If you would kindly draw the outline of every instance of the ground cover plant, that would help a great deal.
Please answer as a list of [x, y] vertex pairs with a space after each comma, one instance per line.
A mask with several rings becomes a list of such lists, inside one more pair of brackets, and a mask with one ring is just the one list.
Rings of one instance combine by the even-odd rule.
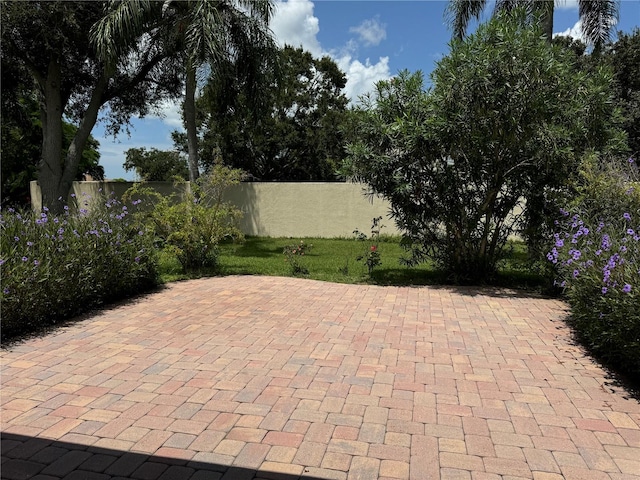
[[606, 363], [640, 378], [640, 186], [638, 168], [631, 157], [627, 162], [600, 163], [596, 159], [584, 164], [575, 199], [562, 209], [554, 239], [548, 258], [557, 268], [559, 276], [558, 283], [564, 290], [571, 307], [570, 321], [580, 339], [590, 351]]
[[[2, 276], [2, 288], [0, 292], [2, 339], [34, 330], [78, 314], [102, 303], [129, 296], [156, 286], [158, 281], [157, 259], [151, 232], [129, 212], [136, 207], [125, 205], [113, 198], [98, 202], [82, 197], [77, 213], [70, 213], [70, 208], [65, 205], [63, 215], [53, 215], [45, 207], [42, 213], [22, 212], [11, 209], [3, 210], [0, 219], [0, 260]], [[87, 210], [91, 201], [91, 209]]]

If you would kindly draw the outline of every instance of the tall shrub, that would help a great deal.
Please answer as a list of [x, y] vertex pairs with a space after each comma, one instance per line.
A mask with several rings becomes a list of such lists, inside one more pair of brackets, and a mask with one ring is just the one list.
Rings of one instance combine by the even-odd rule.
[[[348, 147], [349, 157], [344, 165], [344, 174], [367, 183], [373, 192], [384, 196], [390, 201], [392, 214], [412, 254], [412, 263], [431, 258], [456, 281], [476, 282], [488, 279], [495, 272], [509, 235], [526, 224], [525, 217], [541, 221], [537, 212], [547, 192], [562, 186], [585, 151], [603, 148], [619, 135], [610, 125], [614, 110], [610, 101], [610, 73], [601, 70], [588, 77], [570, 67], [573, 57], [546, 42], [539, 29], [526, 25], [526, 13], [516, 9], [512, 13], [502, 14], [485, 24], [464, 41], [453, 41], [449, 55], [440, 61], [432, 76], [433, 88], [425, 92], [421, 73], [401, 72], [397, 77], [377, 84], [375, 94], [363, 100], [363, 105], [355, 116], [354, 140]], [[510, 215], [518, 205], [524, 209], [524, 217]]]

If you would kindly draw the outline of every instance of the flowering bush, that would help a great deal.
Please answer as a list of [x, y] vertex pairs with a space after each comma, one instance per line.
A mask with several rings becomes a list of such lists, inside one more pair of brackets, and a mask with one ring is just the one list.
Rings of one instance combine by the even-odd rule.
[[380, 230], [385, 227], [381, 223], [382, 217], [380, 216], [372, 219], [371, 233], [369, 237], [365, 234], [356, 229], [353, 233], [358, 241], [372, 244], [365, 250], [366, 251], [355, 259], [359, 262], [363, 262], [367, 268], [369, 276], [371, 275], [375, 267], [380, 265], [381, 261], [379, 249], [379, 242]]
[[[140, 292], [157, 284], [156, 258], [150, 233], [129, 214], [129, 207], [110, 197], [102, 203], [92, 203], [91, 211], [81, 207], [77, 214], [71, 214], [66, 206], [62, 216], [51, 216], [45, 206], [42, 213], [19, 212], [9, 208], [0, 215], [1, 238], [0, 243], [0, 261], [2, 272], [2, 285], [0, 296], [2, 311], [1, 323], [3, 339], [80, 313], [98, 304]], [[88, 197], [81, 206], [88, 206]]]
[[289, 265], [291, 269], [291, 273], [295, 276], [302, 275], [308, 275], [309, 271], [307, 267], [303, 265], [299, 257], [302, 257], [312, 249], [313, 245], [311, 244], [305, 244], [302, 239], [298, 245], [288, 245], [284, 247], [283, 252], [286, 258], [286, 261]]
[[600, 168], [588, 163], [582, 173], [584, 184], [579, 187], [577, 197], [567, 210], [561, 209], [561, 219], [556, 222], [559, 230], [554, 236], [554, 244], [547, 258], [557, 266], [559, 276], [558, 283], [564, 288], [572, 310], [571, 320], [578, 335], [589, 348], [606, 362], [636, 373], [640, 372], [640, 187], [635, 162], [630, 158], [626, 169], [608, 165]]

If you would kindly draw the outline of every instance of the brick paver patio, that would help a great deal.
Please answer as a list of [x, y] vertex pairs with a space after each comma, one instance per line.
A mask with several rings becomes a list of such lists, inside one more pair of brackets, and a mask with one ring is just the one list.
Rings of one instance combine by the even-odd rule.
[[293, 278], [221, 277], [172, 284], [164, 290], [102, 312], [39, 338], [29, 339], [2, 352], [2, 479], [90, 478], [189, 479], [315, 478], [320, 479], [579, 479], [628, 479], [640, 477], [640, 404], [619, 387], [609, 385], [606, 374], [574, 344], [563, 320], [566, 305], [556, 300], [532, 298], [508, 292], [426, 287], [417, 288], [340, 285]]

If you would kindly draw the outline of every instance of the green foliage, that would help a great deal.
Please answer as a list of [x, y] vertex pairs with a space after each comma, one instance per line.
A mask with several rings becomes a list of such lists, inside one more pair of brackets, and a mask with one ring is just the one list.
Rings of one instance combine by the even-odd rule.
[[228, 164], [246, 171], [254, 178], [265, 181], [331, 181], [336, 179], [335, 169], [344, 156], [342, 126], [345, 122], [348, 100], [342, 91], [346, 83], [346, 76], [328, 56], [318, 60], [302, 49], [287, 46], [279, 52], [279, 65], [265, 72], [257, 102], [245, 82], [238, 81], [234, 72], [236, 65], [229, 65], [230, 71], [218, 70], [214, 72], [198, 105], [202, 111], [206, 127], [203, 136], [203, 158], [215, 158], [220, 155]]
[[153, 209], [146, 213], [147, 220], [152, 226], [160, 246], [176, 256], [185, 271], [195, 271], [205, 268], [215, 268], [218, 255], [218, 244], [225, 239], [241, 240], [244, 236], [237, 226], [243, 212], [223, 200], [223, 194], [228, 187], [239, 183], [244, 175], [242, 171], [216, 164], [209, 173], [200, 178], [182, 199], [163, 196], [141, 184], [132, 187], [124, 198], [128, 198], [132, 195], [141, 195], [153, 201]]
[[576, 196], [562, 213], [548, 258], [556, 265], [559, 277], [558, 282], [564, 289], [571, 306], [571, 321], [579, 337], [588, 348], [605, 362], [636, 376], [640, 374], [640, 179], [637, 165], [630, 158], [626, 166], [621, 166], [619, 162], [599, 164], [597, 159], [592, 159], [583, 166]]
[[[465, 40], [452, 42], [450, 54], [439, 62], [432, 76], [434, 88], [425, 93], [421, 73], [401, 72], [396, 78], [378, 83], [375, 95], [364, 99], [364, 105], [355, 117], [355, 141], [348, 146], [349, 156], [342, 173], [369, 184], [372, 192], [383, 196], [391, 202], [391, 214], [404, 235], [404, 243], [412, 254], [409, 262], [413, 264], [430, 258], [456, 282], [490, 281], [504, 253], [508, 236], [525, 225], [529, 227], [528, 238], [536, 237], [536, 228], [543, 220], [539, 213], [549, 194], [561, 188], [585, 150], [603, 149], [621, 138], [619, 132], [610, 126], [614, 111], [611, 103], [610, 74], [602, 69], [589, 76], [573, 70], [569, 54], [551, 46], [537, 29], [526, 25], [521, 11], [503, 14], [480, 26], [476, 33]], [[524, 209], [525, 217], [511, 214], [517, 206]]]
[[620, 111], [622, 120], [621, 127], [627, 134], [628, 145], [633, 155], [638, 156], [640, 152], [640, 74], [640, 28], [635, 28], [632, 33], [618, 32], [618, 39], [606, 45], [599, 51], [586, 52], [586, 45], [580, 41], [567, 37], [554, 37], [553, 43], [571, 51], [575, 56], [574, 62], [577, 69], [589, 75], [604, 66], [613, 72], [613, 90], [614, 100]]
[[640, 72], [640, 28], [636, 28], [631, 34], [619, 33], [618, 40], [605, 50], [604, 56], [609, 59], [614, 71], [614, 76], [616, 87], [616, 96], [624, 118], [623, 127], [627, 134], [629, 146], [636, 158], [640, 157], [640, 76], [638, 72]]
[[[36, 90], [26, 70], [8, 62], [3, 53], [1, 70], [2, 78], [2, 121], [0, 125], [1, 137], [2, 205], [27, 206], [30, 201], [29, 182], [36, 179], [38, 164], [42, 156], [42, 129], [41, 114]], [[94, 137], [89, 136], [82, 154], [75, 179], [82, 180], [84, 172], [101, 181], [104, 177], [104, 169], [99, 163], [100, 155], [98, 151], [99, 143]], [[62, 162], [67, 153], [77, 129], [72, 123], [62, 121]]]
[[309, 270], [303, 263], [300, 257], [304, 257], [312, 249], [313, 245], [305, 243], [302, 239], [299, 244], [286, 245], [283, 250], [283, 254], [285, 255], [286, 261], [290, 266], [291, 274], [295, 276], [305, 276], [309, 274]]
[[[601, 48], [610, 38], [618, 19], [619, 4], [614, 0], [577, 0], [579, 7], [579, 13], [582, 33], [596, 49]], [[556, 0], [498, 0], [495, 4], [494, 15], [508, 12], [515, 8], [519, 8], [526, 12], [526, 18], [527, 22], [540, 26], [548, 41], [552, 41], [554, 11]], [[480, 20], [483, 12], [489, 3], [494, 3], [486, 0], [449, 0], [445, 14], [449, 26], [453, 31], [453, 35], [459, 39], [464, 38], [469, 23], [473, 18]]]
[[[136, 113], [142, 116], [152, 110], [163, 99], [180, 91], [180, 80], [171, 61], [163, 50], [163, 31], [156, 18], [148, 17], [141, 29], [126, 38], [113, 30], [109, 39], [118, 44], [117, 57], [108, 63], [99, 58], [90, 37], [91, 28], [104, 16], [107, 3], [124, 3], [130, 6], [132, 2], [62, 2], [38, 1], [26, 2], [2, 1], [1, 15], [3, 68], [6, 61], [27, 72], [37, 93], [43, 123], [41, 143], [43, 147], [38, 167], [38, 178], [44, 202], [54, 212], [60, 215], [74, 179], [85, 171], [80, 169], [82, 153], [102, 107], [107, 106], [103, 117], [109, 130], [115, 133]], [[62, 143], [63, 131], [63, 118], [77, 126], [65, 155]], [[162, 7], [158, 2], [149, 2], [160, 12]]]
[[380, 230], [385, 227], [380, 223], [383, 217], [379, 216], [372, 219], [371, 233], [369, 237], [365, 234], [357, 229], [353, 232], [357, 240], [366, 244], [364, 253], [356, 257], [356, 261], [364, 263], [367, 268], [370, 277], [373, 272], [374, 268], [382, 264], [379, 250], [380, 238]]
[[171, 181], [178, 177], [182, 179], [187, 179], [189, 174], [186, 158], [176, 151], [162, 151], [152, 148], [148, 151], [144, 148], [132, 148], [125, 151], [126, 159], [123, 165], [126, 171], [134, 170], [139, 178], [143, 181]]
[[41, 214], [7, 209], [1, 215], [0, 261], [2, 272], [2, 290], [0, 297], [2, 308], [1, 322], [3, 339], [19, 334], [29, 332], [71, 317], [103, 303], [135, 294], [154, 287], [158, 280], [156, 257], [151, 233], [134, 219], [126, 206], [113, 199], [106, 199], [104, 203], [99, 203], [89, 212], [82, 207], [77, 215], [70, 214], [68, 208], [61, 216], [55, 216], [46, 210]]

